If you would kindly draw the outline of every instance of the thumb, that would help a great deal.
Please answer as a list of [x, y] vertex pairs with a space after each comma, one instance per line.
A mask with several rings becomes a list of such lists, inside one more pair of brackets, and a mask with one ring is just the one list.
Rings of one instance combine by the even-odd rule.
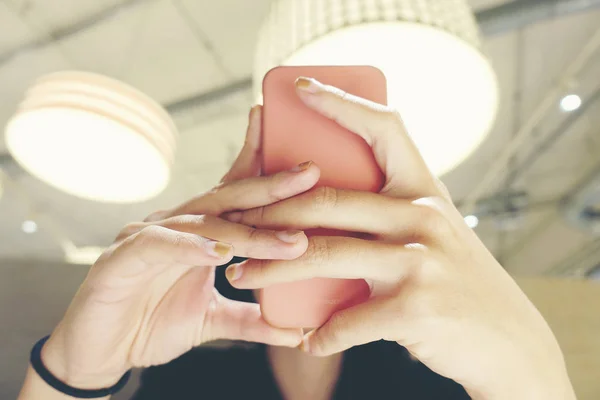
[[256, 105], [250, 110], [249, 117], [249, 122], [244, 145], [233, 164], [230, 170], [224, 176], [220, 181], [223, 183], [260, 175], [261, 169], [261, 158], [260, 160], [261, 148], [262, 118], [262, 106]]
[[406, 131], [399, 114], [389, 107], [352, 95], [332, 86], [322, 84], [314, 79], [301, 77], [296, 82], [297, 93], [302, 101], [310, 108], [323, 115], [333, 120], [345, 128], [363, 138], [372, 148], [376, 161], [386, 177], [386, 182], [382, 192], [394, 197], [409, 198], [416, 198], [440, 195], [438, 184], [428, 168], [416, 146]]
[[337, 312], [322, 326], [306, 334], [303, 338], [300, 349], [315, 356], [327, 356], [344, 351], [352, 347], [384, 339], [391, 335], [393, 318], [383, 312], [386, 300], [382, 297], [373, 298], [366, 302]]
[[289, 329], [277, 328], [270, 325], [262, 318], [259, 305], [251, 303], [230, 300], [219, 294], [215, 294], [216, 299], [212, 306], [211, 317], [206, 320], [211, 324], [203, 328], [203, 331], [210, 332], [210, 338], [204, 338], [204, 341], [217, 339], [238, 340], [263, 343], [271, 345], [293, 347], [298, 346], [302, 339], [302, 329]]

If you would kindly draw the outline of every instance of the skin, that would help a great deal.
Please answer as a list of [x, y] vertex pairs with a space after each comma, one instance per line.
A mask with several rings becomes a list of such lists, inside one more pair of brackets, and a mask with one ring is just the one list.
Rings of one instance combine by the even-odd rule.
[[[361, 136], [370, 145], [388, 181], [379, 195], [326, 188], [311, 190], [320, 173], [314, 164], [270, 177], [259, 178], [260, 109], [254, 108], [245, 147], [221, 186], [174, 209], [152, 215], [145, 222], [127, 226], [93, 268], [43, 351], [43, 360], [53, 374], [74, 387], [95, 388], [113, 385], [128, 368], [165, 363], [204, 341], [223, 338], [266, 342], [277, 382], [287, 399], [306, 398], [301, 386], [315, 388], [309, 398], [327, 399], [339, 374], [340, 353], [347, 348], [380, 339], [398, 342], [433, 370], [462, 384], [474, 399], [575, 399], [559, 346], [542, 316], [464, 222], [442, 184], [430, 174], [396, 112], [308, 79], [298, 79], [298, 95], [310, 107]], [[214, 266], [226, 263], [234, 254], [254, 259], [228, 269], [227, 276], [236, 287], [255, 289], [282, 282], [315, 277], [364, 278], [373, 286], [372, 297], [365, 303], [337, 313], [325, 325], [303, 336], [300, 331], [275, 329], [264, 322], [257, 306], [232, 302], [219, 296], [213, 288]], [[298, 230], [283, 236], [272, 229], [280, 225], [300, 229], [323, 227], [368, 233], [371, 240], [337, 237], [308, 238]], [[29, 370], [20, 399], [64, 399]], [[221, 256], [215, 256], [216, 245], [206, 237], [234, 246], [219, 246]], [[299, 384], [298, 375], [308, 378]], [[319, 375], [302, 373], [319, 370]]]
[[562, 353], [551, 330], [539, 312], [464, 221], [444, 187], [429, 171], [395, 111], [348, 94], [310, 79], [300, 78], [297, 82], [298, 94], [305, 104], [362, 137], [372, 148], [378, 163], [387, 178], [384, 188], [377, 194], [322, 187], [273, 205], [227, 215], [228, 220], [259, 227], [286, 226], [302, 229], [322, 227], [369, 234], [369, 240], [345, 237], [311, 237], [307, 253], [292, 261], [252, 260], [228, 267], [227, 276], [235, 287], [255, 289], [275, 284], [318, 277], [333, 278], [364, 278], [372, 285], [372, 297], [365, 303], [336, 313], [321, 327], [305, 335], [301, 349], [313, 355], [326, 356], [342, 352], [350, 347], [382, 339], [397, 342], [432, 370], [461, 384], [474, 399], [575, 399], [574, 393], [566, 371]]
[[[227, 221], [217, 216], [232, 210], [244, 210], [274, 203], [310, 189], [319, 179], [319, 167], [305, 164], [269, 177], [260, 177], [260, 134], [261, 108], [256, 106], [251, 112], [245, 145], [233, 166], [216, 188], [170, 210], [154, 213], [141, 222], [128, 225], [119, 233], [113, 244], [92, 267], [65, 314], [42, 350], [42, 360], [52, 374], [70, 386], [83, 389], [95, 389], [113, 386], [129, 368], [164, 364], [203, 343], [218, 339], [228, 339], [260, 342], [276, 346], [298, 347], [302, 338], [302, 330], [273, 328], [262, 319], [258, 305], [238, 302], [224, 298], [214, 288], [215, 267], [228, 262], [235, 256], [263, 259], [294, 259], [305, 253], [308, 243], [306, 236], [300, 231], [262, 230]], [[19, 399], [41, 399], [57, 400], [70, 398], [52, 389], [29, 367]]]

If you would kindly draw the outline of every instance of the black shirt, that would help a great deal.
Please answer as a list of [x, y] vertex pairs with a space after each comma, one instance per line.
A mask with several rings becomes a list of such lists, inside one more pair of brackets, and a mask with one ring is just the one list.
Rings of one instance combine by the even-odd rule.
[[[215, 399], [232, 400], [246, 399], [281, 400], [282, 398], [269, 367], [264, 346], [258, 345], [253, 348], [213, 349], [196, 349], [163, 366], [149, 368], [143, 373], [140, 387], [133, 400], [211, 400]], [[470, 398], [461, 386], [434, 373], [421, 363], [412, 360], [401, 346], [394, 343], [378, 342], [350, 349], [344, 356], [342, 371], [333, 399], [338, 400], [383, 400], [387, 399], [430, 400], [461, 400]]]
[[[276, 384], [267, 359], [266, 346], [257, 345], [249, 348], [234, 347], [229, 349], [197, 348], [165, 365], [147, 368], [142, 375], [140, 387], [132, 400], [237, 400], [245, 398], [267, 400], [282, 400], [281, 395]], [[383, 400], [387, 399], [430, 400], [461, 400], [470, 398], [460, 385], [435, 373], [419, 362], [411, 359], [405, 349], [395, 343], [381, 341], [353, 348], [344, 353], [342, 369], [334, 394], [334, 400]], [[252, 301], [251, 293], [234, 290], [223, 276], [223, 269], [219, 270], [215, 285], [223, 295], [237, 300]]]

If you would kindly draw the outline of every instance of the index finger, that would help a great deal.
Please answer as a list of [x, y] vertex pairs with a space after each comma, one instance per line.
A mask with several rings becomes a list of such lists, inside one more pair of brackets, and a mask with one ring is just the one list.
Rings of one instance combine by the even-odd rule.
[[291, 170], [280, 172], [270, 176], [254, 177], [222, 184], [209, 192], [196, 197], [172, 210], [162, 213], [160, 219], [186, 214], [195, 215], [201, 214], [220, 215], [225, 212], [250, 209], [271, 204], [304, 192], [310, 189], [318, 182], [320, 175], [320, 169], [312, 162], [304, 162]]
[[414, 198], [443, 195], [440, 191], [435, 179], [406, 130], [398, 113], [391, 108], [350, 94], [329, 85], [325, 85], [314, 79], [310, 78], [300, 77], [296, 82], [297, 93], [303, 102], [309, 107], [363, 138], [372, 148], [377, 162], [386, 177], [386, 183], [382, 191], [395, 197]]

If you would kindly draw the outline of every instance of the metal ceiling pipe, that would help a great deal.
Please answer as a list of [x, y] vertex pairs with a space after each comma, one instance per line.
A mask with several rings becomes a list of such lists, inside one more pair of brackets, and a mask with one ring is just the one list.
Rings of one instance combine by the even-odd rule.
[[[497, 35], [519, 29], [529, 25], [549, 19], [600, 8], [600, 0], [518, 0], [476, 12], [475, 15], [483, 35], [488, 36]], [[0, 65], [6, 63], [16, 55], [26, 51], [33, 51], [78, 34], [115, 16], [118, 12], [151, 0], [125, 0], [119, 4], [104, 10], [72, 26], [53, 32], [46, 37], [0, 55]], [[253, 81], [248, 77], [237, 81], [229, 85], [183, 99], [166, 105], [167, 110], [174, 113], [183, 111], [210, 101], [215, 101], [232, 93], [250, 89]]]
[[[475, 16], [483, 36], [494, 36], [520, 29], [532, 24], [555, 18], [596, 9], [600, 9], [600, 0], [518, 0], [476, 12]], [[211, 91], [188, 97], [166, 105], [165, 106], [169, 112], [174, 114], [183, 112], [191, 108], [197, 107], [209, 101], [215, 101], [239, 91], [252, 89], [252, 77], [247, 77]]]
[[561, 206], [561, 210], [566, 220], [574, 227], [596, 236], [600, 236], [600, 212], [597, 207], [600, 203], [600, 164], [583, 182], [579, 187], [569, 193], [563, 200]]
[[529, 25], [551, 19], [600, 8], [600, 0], [517, 0], [491, 8], [477, 12], [476, 17], [483, 35], [488, 36], [496, 35], [520, 29]]

